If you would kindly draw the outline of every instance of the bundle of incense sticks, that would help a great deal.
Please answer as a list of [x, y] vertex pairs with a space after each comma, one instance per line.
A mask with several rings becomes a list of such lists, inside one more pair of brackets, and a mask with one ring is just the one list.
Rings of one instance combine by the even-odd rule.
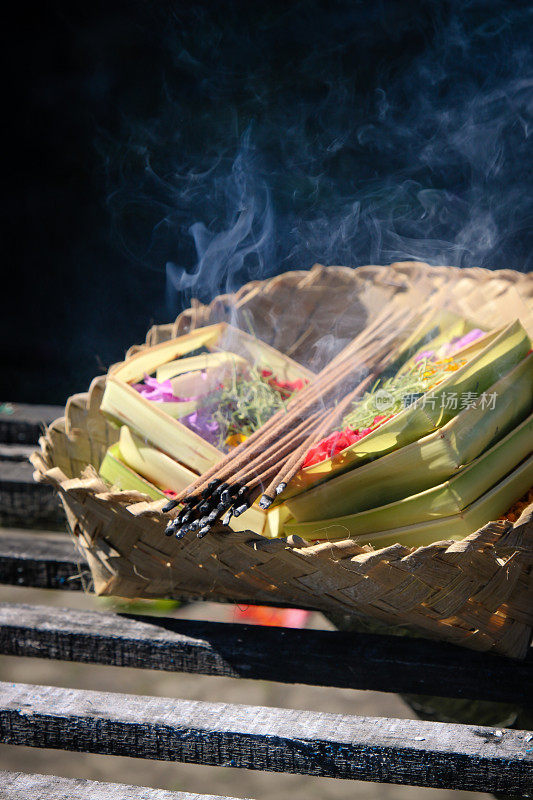
[[181, 505], [179, 512], [167, 525], [166, 534], [181, 538], [194, 530], [201, 539], [219, 520], [226, 526], [232, 517], [243, 513], [262, 495], [258, 505], [265, 511], [299, 471], [309, 449], [330, 432], [356, 398], [364, 393], [396, 356], [406, 331], [420, 313], [399, 308], [394, 314], [389, 308], [340, 352], [305, 388], [300, 391], [264, 425], [165, 506], [163, 512], [169, 512]]

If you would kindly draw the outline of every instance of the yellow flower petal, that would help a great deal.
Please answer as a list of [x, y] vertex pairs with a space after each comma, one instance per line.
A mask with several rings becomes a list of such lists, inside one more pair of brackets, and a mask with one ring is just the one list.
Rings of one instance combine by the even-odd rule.
[[227, 437], [225, 441], [225, 444], [230, 447], [235, 447], [245, 441], [248, 437], [243, 434], [239, 433], [237, 434], [233, 434]]

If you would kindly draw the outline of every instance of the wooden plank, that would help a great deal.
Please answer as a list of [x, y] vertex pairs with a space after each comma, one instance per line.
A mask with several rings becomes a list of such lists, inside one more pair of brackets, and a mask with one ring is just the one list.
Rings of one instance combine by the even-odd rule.
[[0, 461], [0, 481], [8, 483], [12, 483], [21, 484], [29, 489], [33, 486], [41, 487], [48, 487], [49, 490], [51, 487], [46, 484], [42, 484], [36, 483], [33, 479], [33, 475], [34, 469], [32, 465], [29, 461], [18, 461], [9, 460], [5, 461]]
[[4, 444], [0, 443], [0, 461], [27, 461], [32, 453], [35, 451], [35, 445], [19, 444]]
[[520, 794], [533, 786], [533, 747], [530, 734], [524, 731], [420, 721], [351, 716], [282, 709], [181, 700], [9, 683], [0, 683], [0, 741], [7, 744], [241, 768], [370, 781], [487, 792], [495, 791]]
[[48, 425], [54, 420], [64, 415], [64, 407], [56, 405], [38, 405], [18, 403], [2, 402], [0, 406], [0, 442], [7, 444], [36, 444], [45, 424]]
[[[20, 495], [28, 503], [34, 502], [34, 498], [40, 498], [53, 499], [57, 506], [59, 503], [59, 499], [51, 485], [44, 483], [39, 483], [34, 480], [33, 476], [34, 468], [28, 460], [20, 459], [10, 458], [0, 460], [0, 488], [3, 493], [8, 493]], [[31, 508], [28, 507], [27, 513], [31, 512]]]
[[69, 536], [63, 534], [49, 533], [37, 536], [33, 533], [19, 531], [15, 532], [0, 532], [0, 583], [41, 588], [68, 590], [83, 590], [90, 582], [90, 573], [85, 560], [78, 552]]
[[9, 459], [0, 461], [0, 518], [3, 524], [35, 525], [39, 521], [45, 521], [58, 522], [65, 519], [63, 510], [60, 504], [58, 496], [50, 485], [35, 482], [33, 478], [34, 467], [28, 461]]
[[104, 783], [80, 779], [71, 779], [52, 775], [28, 774], [0, 770], [1, 797], [5, 800], [28, 800], [42, 798], [49, 800], [237, 800], [233, 798], [210, 795], [201, 795], [184, 792], [178, 792], [119, 784]]
[[526, 700], [524, 688], [533, 684], [533, 656], [522, 663], [419, 639], [313, 630], [304, 630], [95, 612], [7, 603], [0, 605], [0, 652], [7, 655], [56, 659], [69, 661], [294, 683], [487, 700], [522, 704]]

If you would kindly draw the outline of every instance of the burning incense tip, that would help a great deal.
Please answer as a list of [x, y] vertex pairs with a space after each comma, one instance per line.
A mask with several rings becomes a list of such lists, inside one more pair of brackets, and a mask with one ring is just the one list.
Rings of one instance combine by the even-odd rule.
[[222, 520], [222, 524], [226, 526], [228, 526], [230, 521], [233, 514], [233, 512], [231, 508], [225, 515], [223, 519]]
[[259, 502], [259, 505], [261, 509], [265, 510], [273, 503], [274, 499], [265, 494], [263, 494]]
[[191, 524], [183, 525], [181, 526], [180, 531], [183, 535], [185, 535], [191, 531], [194, 530], [192, 523]]
[[178, 524], [177, 520], [172, 520], [172, 521], [168, 523], [166, 527], [164, 532], [166, 536], [172, 536], [176, 530], [178, 526]]
[[181, 528], [175, 533], [175, 538], [179, 540], [185, 537], [185, 535], [189, 532], [190, 526], [185, 526]]
[[162, 511], [163, 513], [167, 513], [175, 508], [178, 504], [179, 503], [175, 500], [171, 500], [163, 507]]
[[239, 516], [247, 510], [248, 510], [250, 506], [250, 502], [246, 502], [241, 505], [237, 507], [233, 513], [234, 516], [237, 517]]
[[204, 500], [210, 497], [220, 485], [221, 483], [220, 479], [213, 479], [208, 485], [202, 494]]
[[211, 510], [211, 503], [204, 501], [198, 507], [198, 513], [204, 514], [205, 513]]
[[197, 495], [192, 495], [188, 497], [187, 497], [184, 502], [186, 503], [187, 507], [191, 507], [195, 505], [202, 499], [201, 496]]
[[222, 504], [227, 505], [231, 500], [231, 493], [229, 488], [224, 490], [221, 494], [220, 498]]
[[211, 528], [211, 526], [209, 525], [205, 525], [199, 530], [197, 534], [197, 538], [203, 538], [206, 534], [210, 532]]

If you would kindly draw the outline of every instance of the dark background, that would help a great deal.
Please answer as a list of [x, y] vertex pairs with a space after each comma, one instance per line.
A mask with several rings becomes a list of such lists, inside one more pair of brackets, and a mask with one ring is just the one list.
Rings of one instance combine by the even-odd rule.
[[2, 400], [62, 403], [71, 392], [81, 391], [131, 344], [142, 340], [150, 323], [170, 321], [194, 294], [206, 300], [251, 278], [321, 263], [384, 263], [410, 257], [463, 266], [531, 268], [531, 4], [518, 2], [271, 2], [183, 3], [147, 2], [73, 4], [58, 2], [18, 8], [19, 20], [5, 26], [4, 123], [7, 183], [4, 193], [4, 286], [13, 279], [2, 318]]

